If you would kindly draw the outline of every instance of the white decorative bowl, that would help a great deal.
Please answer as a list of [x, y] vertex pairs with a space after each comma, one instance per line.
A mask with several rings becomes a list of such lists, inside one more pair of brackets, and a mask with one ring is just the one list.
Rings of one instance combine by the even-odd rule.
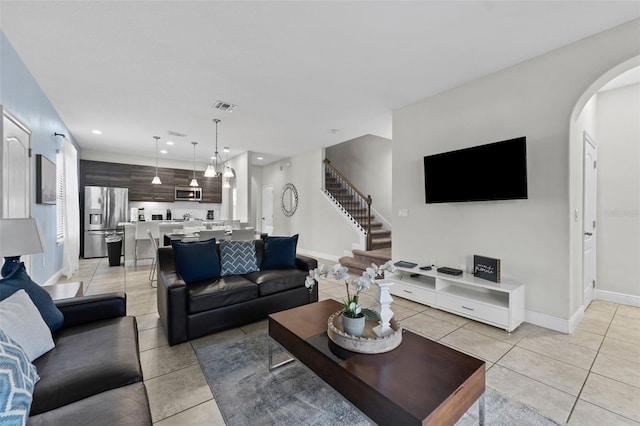
[[372, 329], [379, 324], [378, 322], [367, 318], [362, 336], [358, 337], [345, 333], [342, 324], [341, 318], [342, 310], [331, 315], [328, 320], [328, 327], [327, 332], [329, 339], [339, 346], [349, 351], [367, 354], [375, 354], [387, 352], [392, 350], [399, 346], [402, 340], [402, 327], [398, 325], [393, 317], [390, 322], [393, 333], [383, 337], [378, 337]]

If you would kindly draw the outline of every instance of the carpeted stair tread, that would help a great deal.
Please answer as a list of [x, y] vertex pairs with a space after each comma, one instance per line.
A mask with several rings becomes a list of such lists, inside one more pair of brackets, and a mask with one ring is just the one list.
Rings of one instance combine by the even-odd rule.
[[371, 251], [360, 250], [354, 249], [356, 250], [352, 250], [353, 256], [356, 261], [362, 264], [366, 264], [367, 268], [372, 262], [380, 265], [391, 259], [391, 250], [389, 249], [369, 250]]

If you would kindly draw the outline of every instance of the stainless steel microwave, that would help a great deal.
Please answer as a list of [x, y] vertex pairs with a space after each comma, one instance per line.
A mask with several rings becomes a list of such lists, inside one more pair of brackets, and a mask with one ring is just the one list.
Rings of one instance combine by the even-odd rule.
[[202, 198], [202, 189], [198, 187], [175, 187], [175, 201], [200, 201]]

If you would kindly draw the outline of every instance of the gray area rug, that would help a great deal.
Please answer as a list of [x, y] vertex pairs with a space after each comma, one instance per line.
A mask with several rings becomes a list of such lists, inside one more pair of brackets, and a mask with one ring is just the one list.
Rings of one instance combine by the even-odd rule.
[[[268, 372], [268, 337], [263, 329], [252, 334], [225, 339], [202, 345], [194, 345], [195, 352], [227, 425], [358, 425], [370, 425], [374, 423], [302, 364], [296, 361], [273, 371]], [[487, 389], [485, 396], [485, 425], [556, 425], [556, 423], [527, 407], [509, 400]], [[478, 403], [476, 402], [456, 424], [465, 426], [478, 424]], [[288, 354], [274, 343], [274, 363], [287, 358]]]

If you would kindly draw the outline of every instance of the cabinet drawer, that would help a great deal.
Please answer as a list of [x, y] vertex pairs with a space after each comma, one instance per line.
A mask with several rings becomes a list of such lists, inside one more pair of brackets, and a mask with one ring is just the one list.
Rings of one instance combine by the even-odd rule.
[[484, 322], [487, 322], [507, 327], [509, 323], [509, 313], [507, 308], [499, 307], [476, 302], [472, 300], [450, 295], [443, 293], [438, 293], [437, 299], [438, 305], [442, 309], [457, 313], [466, 317], [476, 318]]
[[432, 290], [421, 288], [416, 286], [393, 280], [393, 285], [388, 288], [391, 294], [423, 304], [431, 306], [435, 306], [436, 299], [435, 292]]

